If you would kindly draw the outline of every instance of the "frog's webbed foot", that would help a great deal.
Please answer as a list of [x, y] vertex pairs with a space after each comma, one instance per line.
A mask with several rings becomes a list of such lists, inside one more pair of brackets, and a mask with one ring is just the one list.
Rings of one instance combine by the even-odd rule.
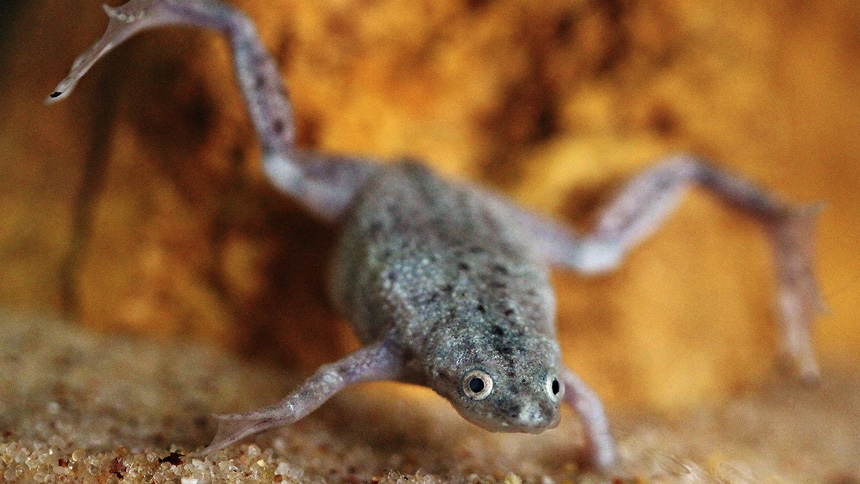
[[109, 18], [109, 24], [102, 38], [76, 59], [67, 77], [61, 81], [54, 91], [45, 101], [49, 104], [62, 100], [70, 94], [77, 83], [99, 59], [130, 37], [142, 31], [161, 26], [183, 23], [183, 16], [169, 6], [171, 0], [132, 0], [119, 7], [102, 6]]
[[296, 420], [288, 417], [283, 410], [274, 407], [246, 413], [213, 415], [219, 424], [216, 434], [208, 446], [195, 454], [199, 456], [203, 456], [226, 447], [248, 436], [273, 428], [285, 425]]
[[201, 456], [218, 450], [255, 433], [296, 422], [316, 409], [335, 394], [347, 386], [362, 382], [397, 379], [402, 372], [402, 358], [396, 348], [385, 340], [353, 352], [337, 362], [322, 366], [295, 391], [277, 404], [246, 413], [219, 415], [213, 416], [218, 422], [218, 429], [216, 435], [210, 444], [196, 455]]
[[813, 383], [818, 380], [819, 372], [811, 340], [811, 326], [817, 314], [826, 310], [826, 306], [819, 292], [814, 273], [814, 245], [816, 222], [824, 204], [819, 203], [788, 208], [784, 213], [765, 219], [765, 223], [773, 241], [773, 249], [776, 262], [776, 276], [778, 283], [778, 289], [776, 301], [782, 315], [783, 329], [781, 340], [781, 350], [784, 358], [792, 363], [804, 382]]

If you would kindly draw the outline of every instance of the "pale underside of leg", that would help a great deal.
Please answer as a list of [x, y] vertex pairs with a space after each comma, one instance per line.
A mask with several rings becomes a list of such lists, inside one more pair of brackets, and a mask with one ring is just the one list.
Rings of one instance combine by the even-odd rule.
[[572, 371], [565, 367], [563, 367], [560, 375], [565, 387], [564, 401], [572, 406], [581, 419], [585, 432], [587, 457], [591, 466], [598, 469], [609, 469], [617, 459], [616, 445], [609, 428], [608, 420], [599, 397]]
[[626, 253], [659, 228], [662, 223], [677, 207], [683, 196], [690, 188], [697, 186], [713, 193], [729, 205], [752, 217], [762, 225], [771, 241], [775, 263], [776, 283], [775, 294], [781, 327], [781, 348], [804, 380], [813, 381], [819, 376], [811, 339], [811, 327], [818, 312], [823, 309], [814, 272], [814, 248], [815, 224], [820, 208], [820, 204], [800, 205], [792, 204], [748, 181], [695, 157], [683, 155], [670, 158], [645, 171], [626, 183], [598, 214], [596, 225], [591, 233], [580, 235], [559, 223], [544, 217], [515, 208], [514, 215], [534, 238], [538, 250], [548, 263], [590, 274], [605, 272], [614, 269], [621, 261]]
[[211, 443], [198, 454], [203, 455], [216, 451], [246, 437], [269, 429], [294, 423], [309, 414], [341, 390], [350, 385], [363, 382], [389, 380], [397, 380], [402, 372], [403, 363], [401, 357], [394, 347], [385, 342], [380, 342], [358, 350], [338, 361], [321, 367], [291, 394], [276, 404], [250, 412], [215, 416], [218, 422], [218, 430]]

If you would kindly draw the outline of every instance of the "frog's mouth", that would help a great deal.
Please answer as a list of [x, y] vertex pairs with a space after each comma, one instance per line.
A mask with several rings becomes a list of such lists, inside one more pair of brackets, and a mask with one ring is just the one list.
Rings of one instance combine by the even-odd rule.
[[535, 409], [534, 410], [527, 408], [514, 415], [500, 415], [473, 413], [465, 409], [457, 408], [458, 411], [464, 419], [480, 427], [493, 432], [538, 434], [558, 426], [560, 420], [558, 411], [553, 412], [549, 415], [545, 412]]
[[493, 431], [511, 433], [522, 433], [539, 434], [547, 430], [557, 427], [559, 423], [559, 419], [557, 417], [554, 421], [546, 425], [541, 424], [537, 425], [533, 425], [513, 424], [506, 421], [501, 421], [497, 429]]

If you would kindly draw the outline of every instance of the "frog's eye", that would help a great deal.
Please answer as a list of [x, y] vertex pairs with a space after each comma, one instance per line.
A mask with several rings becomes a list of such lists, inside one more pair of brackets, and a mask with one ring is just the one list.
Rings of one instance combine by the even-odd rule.
[[466, 396], [473, 400], [481, 400], [489, 396], [493, 389], [493, 379], [489, 374], [481, 370], [471, 370], [465, 374], [462, 380], [462, 389]]
[[546, 390], [552, 401], [557, 402], [563, 397], [564, 393], [564, 385], [559, 381], [557, 374], [551, 373], [547, 376], [546, 383]]

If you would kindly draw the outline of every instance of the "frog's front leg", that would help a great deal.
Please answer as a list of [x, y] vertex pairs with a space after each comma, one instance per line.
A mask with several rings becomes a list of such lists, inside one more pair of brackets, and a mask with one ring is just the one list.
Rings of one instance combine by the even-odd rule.
[[556, 222], [520, 209], [510, 209], [533, 236], [539, 252], [550, 264], [574, 269], [584, 273], [598, 273], [614, 269], [625, 254], [653, 232], [677, 206], [684, 193], [692, 186], [697, 185], [714, 193], [731, 205], [742, 210], [763, 225], [771, 239], [775, 259], [777, 280], [776, 296], [781, 315], [781, 350], [793, 363], [804, 380], [813, 382], [819, 376], [811, 341], [811, 327], [817, 312], [823, 307], [814, 275], [814, 229], [820, 205], [794, 205], [743, 179], [695, 157], [683, 155], [671, 158], [645, 171], [628, 182], [599, 214], [594, 232], [582, 236], [575, 234], [566, 227]]
[[610, 469], [617, 459], [617, 453], [615, 441], [611, 433], [608, 421], [601, 400], [594, 391], [569, 368], [562, 366], [559, 375], [564, 384], [565, 391], [563, 400], [575, 410], [580, 419], [585, 431], [586, 441], [587, 463], [597, 469]]
[[225, 34], [231, 46], [236, 76], [261, 145], [264, 171], [274, 185], [302, 202], [310, 211], [327, 220], [336, 221], [350, 205], [359, 188], [378, 169], [378, 165], [353, 157], [334, 157], [300, 151], [295, 148], [295, 127], [291, 105], [276, 65], [260, 39], [252, 22], [241, 12], [226, 4], [213, 0], [131, 0], [118, 8], [104, 7], [109, 17], [109, 24], [103, 37], [75, 61], [69, 74], [58, 86], [47, 102], [55, 102], [68, 96], [81, 77], [103, 56], [125, 40], [142, 31], [167, 25], [184, 25], [215, 29]]
[[364, 382], [388, 380], [398, 380], [404, 373], [404, 365], [402, 355], [397, 346], [387, 341], [383, 341], [357, 350], [337, 362], [322, 366], [307, 380], [291, 394], [278, 403], [252, 412], [214, 416], [218, 421], [218, 429], [213, 441], [199, 453], [204, 455], [225, 447], [243, 438], [262, 431], [296, 422], [313, 411], [338, 392], [349, 385]]

